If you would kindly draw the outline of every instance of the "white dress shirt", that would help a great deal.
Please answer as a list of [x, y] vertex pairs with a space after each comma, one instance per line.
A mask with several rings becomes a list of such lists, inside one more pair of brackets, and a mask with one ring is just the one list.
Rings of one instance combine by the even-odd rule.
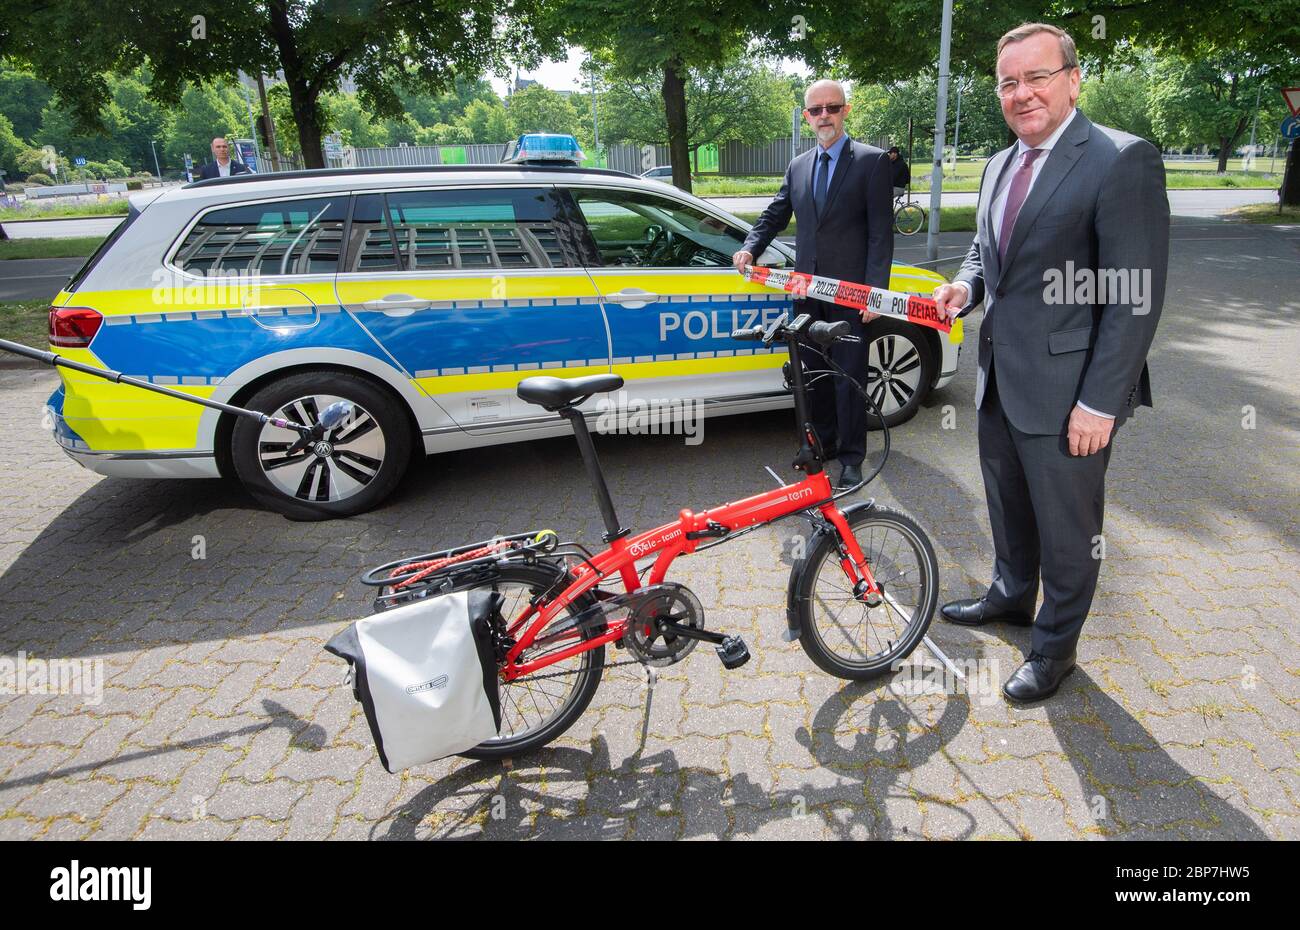
[[223, 164], [219, 159], [217, 162], [219, 177], [229, 177], [231, 173], [232, 162], [229, 160]]
[[[990, 211], [990, 227], [995, 236], [1000, 233], [1012, 179], [1025, 153], [1030, 150], [1036, 148], [1048, 153], [1037, 158], [1031, 166], [1031, 176], [1022, 206], [1029, 198], [1032, 188], [1057, 141], [1077, 115], [1077, 110], [1072, 110], [1070, 114], [1045, 141], [1037, 146], [1029, 146], [1022, 140], [1018, 140], [1016, 152], [998, 180]], [[1115, 416], [1096, 410], [1078, 401], [1078, 406], [1090, 413], [1113, 420]], [[970, 305], [971, 290], [965, 282], [953, 282], [966, 289], [966, 299], [961, 306], [963, 310]], [[991, 308], [992, 301], [986, 298], [986, 311]]]

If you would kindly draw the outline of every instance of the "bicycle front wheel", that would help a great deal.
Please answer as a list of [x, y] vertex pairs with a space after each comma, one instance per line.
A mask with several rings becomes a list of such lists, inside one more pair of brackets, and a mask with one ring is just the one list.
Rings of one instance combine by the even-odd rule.
[[922, 229], [926, 220], [925, 210], [915, 203], [906, 203], [895, 212], [895, 228], [901, 234], [907, 236], [913, 235]]
[[932, 546], [921, 527], [907, 515], [888, 508], [872, 506], [849, 511], [845, 514], [883, 596], [883, 602], [873, 609], [855, 597], [840, 562], [839, 537], [836, 532], [821, 536], [809, 555], [797, 594], [801, 646], [818, 667], [837, 677], [853, 680], [866, 680], [888, 672], [911, 653], [925, 635], [938, 602], [938, 562]]
[[[537, 673], [500, 684], [501, 725], [499, 736], [460, 754], [472, 759], [498, 759], [519, 755], [546, 745], [570, 728], [588, 707], [599, 685], [604, 663], [605, 647], [601, 645], [541, 668]], [[498, 591], [502, 596], [501, 616], [509, 625], [528, 608], [533, 597], [549, 591], [555, 593], [556, 573], [540, 566], [501, 565], [491, 579], [455, 588]], [[597, 635], [595, 630], [585, 629], [527, 649], [520, 657], [521, 662], [533, 661]], [[588, 595], [578, 599], [552, 623], [553, 627], [593, 605], [596, 601]], [[539, 639], [545, 639], [549, 629], [542, 629]]]

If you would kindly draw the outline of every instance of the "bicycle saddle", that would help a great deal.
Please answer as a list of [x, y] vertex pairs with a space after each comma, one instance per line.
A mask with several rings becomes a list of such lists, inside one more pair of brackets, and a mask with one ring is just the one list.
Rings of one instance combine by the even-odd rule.
[[524, 401], [541, 406], [548, 410], [553, 411], [565, 406], [580, 398], [585, 398], [593, 394], [613, 391], [622, 387], [624, 383], [623, 376], [615, 374], [600, 374], [569, 379], [546, 376], [535, 376], [524, 379], [517, 385], [517, 395]]

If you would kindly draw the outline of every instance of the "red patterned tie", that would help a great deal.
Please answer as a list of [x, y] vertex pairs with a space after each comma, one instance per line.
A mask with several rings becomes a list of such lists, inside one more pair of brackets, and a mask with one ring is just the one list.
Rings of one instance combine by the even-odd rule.
[[1043, 154], [1043, 150], [1031, 149], [1024, 153], [1021, 164], [1012, 179], [998, 239], [998, 252], [1000, 262], [1004, 262], [1006, 253], [1015, 223], [1028, 191], [1033, 174], [1033, 165], [1038, 156]]

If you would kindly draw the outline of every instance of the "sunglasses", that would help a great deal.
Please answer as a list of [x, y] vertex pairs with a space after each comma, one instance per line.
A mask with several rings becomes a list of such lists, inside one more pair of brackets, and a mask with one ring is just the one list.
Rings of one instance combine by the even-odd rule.
[[824, 112], [834, 115], [839, 113], [847, 104], [831, 104], [829, 105], [818, 105], [804, 108], [809, 115], [816, 117], [821, 115]]

